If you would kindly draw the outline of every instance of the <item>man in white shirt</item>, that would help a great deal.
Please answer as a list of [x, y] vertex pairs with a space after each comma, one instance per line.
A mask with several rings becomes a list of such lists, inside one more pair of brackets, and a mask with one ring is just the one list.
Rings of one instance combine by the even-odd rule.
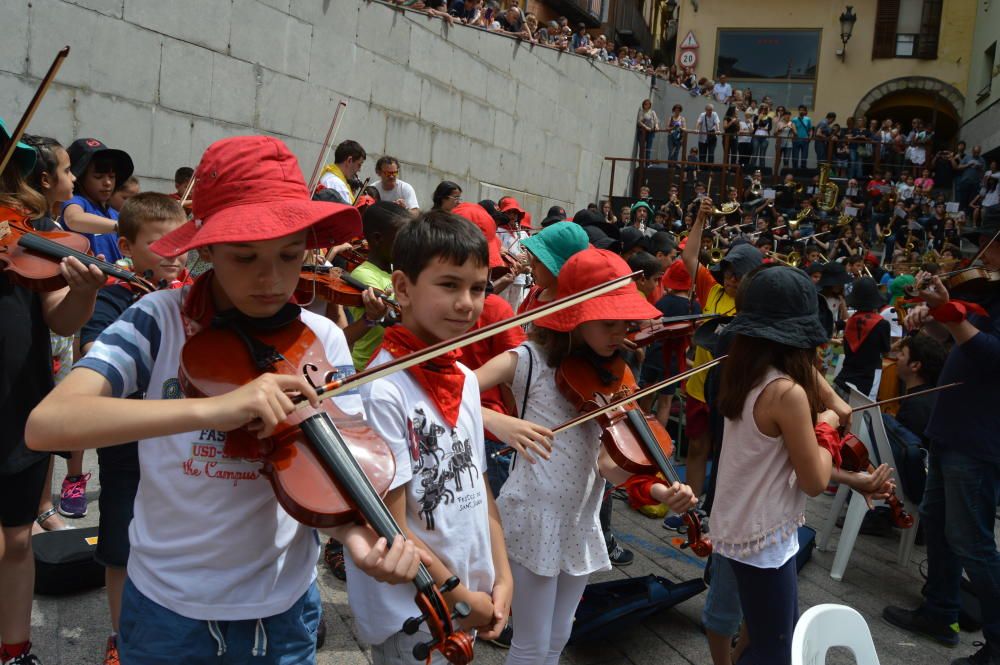
[[712, 104], [708, 104], [703, 112], [697, 117], [696, 128], [698, 139], [699, 162], [703, 163], [709, 163], [714, 162], [714, 152], [716, 145], [718, 136], [721, 130], [719, 117]]
[[393, 202], [413, 212], [419, 212], [418, 201], [413, 187], [407, 183], [398, 179], [400, 168], [398, 159], [387, 155], [379, 159], [376, 163], [376, 173], [381, 179], [373, 185], [380, 195], [380, 201]]
[[728, 83], [726, 74], [720, 74], [717, 81], [713, 86], [712, 95], [716, 102], [722, 104], [728, 104], [733, 94], [732, 86]]
[[321, 173], [320, 183], [324, 188], [334, 190], [346, 205], [352, 205], [357, 194], [349, 183], [351, 179], [355, 178], [362, 167], [367, 156], [365, 150], [358, 142], [351, 140], [345, 140], [337, 146], [334, 156], [334, 163], [326, 165]]

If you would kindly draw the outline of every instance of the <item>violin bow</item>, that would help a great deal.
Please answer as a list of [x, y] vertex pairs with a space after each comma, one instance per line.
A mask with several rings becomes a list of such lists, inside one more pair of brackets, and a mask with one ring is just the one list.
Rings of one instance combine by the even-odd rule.
[[717, 365], [725, 359], [728, 355], [723, 355], [697, 367], [678, 374], [640, 390], [608, 403], [595, 410], [583, 414], [563, 423], [552, 430], [554, 435], [571, 428], [589, 421], [616, 409], [624, 404], [635, 401], [669, 386], [680, 382]]
[[189, 197], [196, 181], [196, 177], [192, 176], [187, 186], [181, 199], [181, 203], [182, 209], [185, 204], [189, 202]]
[[346, 99], [340, 99], [334, 113], [315, 166], [309, 181], [309, 190], [310, 198], [313, 196], [318, 185], [322, 168], [328, 156], [332, 142], [338, 132], [343, 115], [343, 111], [346, 110], [348, 103]]
[[[506, 320], [496, 322], [480, 329], [471, 331], [452, 339], [439, 342], [420, 351], [397, 358], [392, 361], [376, 367], [371, 367], [352, 375], [326, 383], [316, 388], [319, 400], [324, 400], [388, 375], [417, 365], [449, 352], [515, 327], [529, 323], [545, 316], [565, 309], [597, 296], [610, 292], [628, 284], [642, 272], [638, 271], [553, 301], [543, 306], [523, 313]], [[292, 399], [302, 408], [308, 406], [308, 400], [300, 395]]]
[[13, 155], [17, 145], [40, 104], [43, 97], [54, 80], [57, 73], [63, 62], [70, 52], [70, 47], [67, 45], [60, 50], [35, 92], [26, 109], [15, 128], [0, 160], [0, 174], [4, 171]]
[[908, 399], [914, 397], [941, 391], [962, 385], [963, 382], [955, 382], [927, 389], [878, 401], [871, 404], [859, 406], [852, 409], [852, 413], [861, 411], [881, 406], [887, 404]]

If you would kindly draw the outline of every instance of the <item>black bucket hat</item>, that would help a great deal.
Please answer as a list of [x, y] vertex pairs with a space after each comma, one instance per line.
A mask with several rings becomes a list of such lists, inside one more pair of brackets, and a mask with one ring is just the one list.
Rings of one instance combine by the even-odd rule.
[[82, 178], [89, 164], [99, 156], [105, 156], [110, 158], [113, 164], [116, 178], [116, 187], [128, 179], [134, 173], [134, 166], [131, 157], [123, 150], [108, 148], [102, 141], [92, 138], [81, 138], [74, 141], [67, 149], [71, 164], [71, 171], [78, 180]]
[[822, 270], [822, 274], [818, 283], [816, 286], [820, 289], [830, 287], [843, 286], [851, 282], [852, 280], [845, 267], [841, 262], [831, 262], [824, 265]]
[[802, 271], [788, 266], [773, 266], [759, 271], [748, 277], [741, 286], [739, 301], [741, 309], [733, 321], [726, 326], [724, 333], [726, 337], [737, 334], [768, 340], [796, 348], [813, 348], [828, 341], [830, 336], [821, 323], [819, 316], [819, 303], [814, 285]]
[[725, 272], [728, 267], [735, 276], [742, 277], [763, 264], [763, 255], [760, 250], [746, 242], [742, 242], [731, 247], [725, 256], [720, 262], [709, 269], [712, 275], [719, 284], [723, 284]]
[[731, 316], [723, 316], [708, 320], [697, 327], [692, 338], [693, 344], [704, 348], [710, 352], [713, 356], [718, 355], [719, 341], [727, 329], [729, 325], [735, 318]]
[[585, 228], [590, 228], [595, 227], [601, 230], [604, 235], [617, 240], [619, 237], [619, 231], [618, 227], [607, 222], [603, 215], [594, 210], [582, 209], [575, 214], [572, 221]]
[[617, 254], [622, 253], [622, 245], [621, 241], [607, 235], [602, 229], [597, 226], [584, 226], [583, 229], [587, 235], [590, 242], [595, 248], [611, 251]]
[[645, 240], [645, 236], [637, 227], [628, 226], [619, 230], [619, 238], [622, 244], [623, 251], [630, 251]]
[[885, 303], [879, 291], [878, 286], [873, 278], [863, 277], [854, 281], [851, 292], [846, 298], [846, 302], [848, 306], [858, 311], [874, 311], [880, 309]]

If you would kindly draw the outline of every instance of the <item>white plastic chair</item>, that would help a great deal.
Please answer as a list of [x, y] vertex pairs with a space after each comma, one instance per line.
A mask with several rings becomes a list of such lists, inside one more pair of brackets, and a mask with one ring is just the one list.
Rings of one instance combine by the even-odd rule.
[[[909, 564], [919, 521], [918, 504], [904, 495], [897, 465], [893, 456], [879, 407], [874, 408], [856, 412], [852, 418], [851, 430], [867, 447], [870, 460], [881, 460], [894, 468], [893, 473], [897, 494], [903, 501], [908, 511], [914, 518], [914, 526], [902, 532], [897, 562], [901, 565]], [[865, 515], [868, 511], [867, 504], [859, 493], [841, 484], [826, 520], [817, 539], [817, 546], [822, 550], [826, 549], [836, 521], [849, 495], [851, 499], [831, 568], [830, 577], [841, 582], [848, 563]], [[873, 404], [872, 400], [852, 387], [849, 403], [852, 408]]]
[[832, 647], [843, 647], [851, 650], [858, 665], [880, 665], [869, 627], [860, 613], [850, 607], [836, 604], [821, 604], [808, 609], [799, 619], [793, 635], [792, 646], [792, 665], [825, 665], [827, 651]]

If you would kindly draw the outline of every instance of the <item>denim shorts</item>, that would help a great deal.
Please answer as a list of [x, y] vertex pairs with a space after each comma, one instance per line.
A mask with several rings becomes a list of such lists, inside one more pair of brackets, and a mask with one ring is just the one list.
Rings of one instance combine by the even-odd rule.
[[322, 612], [320, 595], [316, 582], [284, 613], [255, 620], [223, 621], [209, 621], [189, 619], [171, 611], [146, 597], [128, 579], [124, 589], [118, 643], [121, 662], [145, 665], [298, 665], [316, 662], [316, 636]]
[[742, 619], [742, 612], [736, 579], [729, 560], [716, 554], [711, 554], [711, 580], [702, 613], [702, 622], [705, 628], [719, 634], [728, 636], [735, 635], [739, 630]]

